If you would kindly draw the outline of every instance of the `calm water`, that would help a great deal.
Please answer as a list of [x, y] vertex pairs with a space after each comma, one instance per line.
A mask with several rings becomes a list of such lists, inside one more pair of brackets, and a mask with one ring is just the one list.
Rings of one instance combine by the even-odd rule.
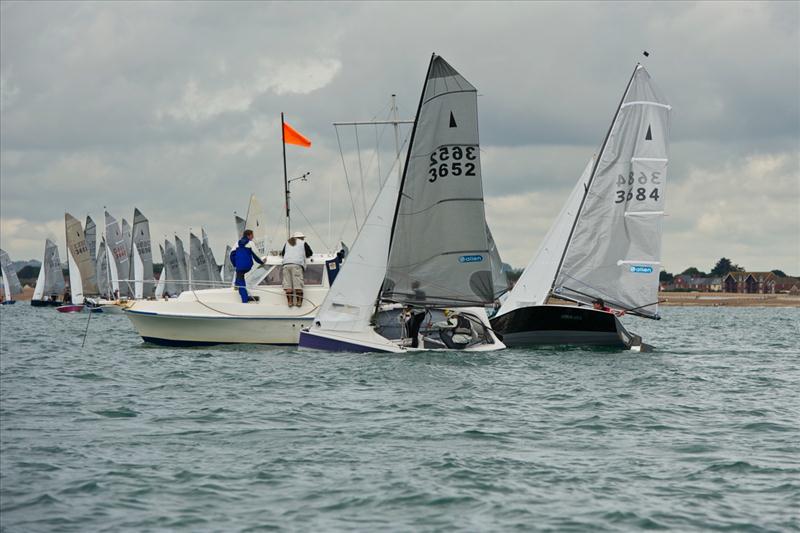
[[85, 350], [80, 346], [87, 315], [66, 315], [19, 305], [0, 308], [0, 446], [0, 521], [3, 531], [178, 530], [194, 531], [317, 530], [627, 530], [638, 529], [787, 531], [800, 527], [800, 309], [666, 308], [663, 322], [627, 320], [628, 326], [660, 349], [653, 354], [571, 349], [514, 350], [480, 355], [444, 353], [397, 356], [340, 355], [258, 347], [176, 350], [143, 345], [124, 316], [93, 316]]

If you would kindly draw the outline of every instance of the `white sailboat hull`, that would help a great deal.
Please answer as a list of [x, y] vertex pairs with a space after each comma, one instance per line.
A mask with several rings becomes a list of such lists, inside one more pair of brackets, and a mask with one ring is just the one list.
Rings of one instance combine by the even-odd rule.
[[[451, 351], [452, 349], [444, 347], [430, 347], [429, 343], [424, 342], [418, 347], [412, 347], [408, 345], [410, 339], [388, 339], [379, 334], [373, 329], [358, 332], [336, 331], [314, 327], [301, 332], [299, 345], [303, 348], [336, 352], [375, 353], [403, 353], [421, 351]], [[479, 342], [457, 350], [464, 352], [486, 352], [504, 349], [505, 345], [494, 333], [490, 328], [489, 321], [484, 309], [480, 308], [468, 308], [461, 311], [480, 321], [486, 329], [491, 342]]]

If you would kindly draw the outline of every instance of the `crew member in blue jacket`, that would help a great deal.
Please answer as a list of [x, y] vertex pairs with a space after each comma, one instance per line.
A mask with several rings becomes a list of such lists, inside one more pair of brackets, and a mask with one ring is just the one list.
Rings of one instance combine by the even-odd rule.
[[236, 272], [234, 284], [237, 288], [243, 303], [248, 303], [250, 300], [246, 287], [245, 276], [252, 268], [254, 261], [264, 266], [264, 260], [257, 255], [254, 244], [252, 242], [254, 234], [252, 230], [246, 229], [243, 234], [243, 237], [238, 241], [237, 246], [230, 254], [230, 258]]

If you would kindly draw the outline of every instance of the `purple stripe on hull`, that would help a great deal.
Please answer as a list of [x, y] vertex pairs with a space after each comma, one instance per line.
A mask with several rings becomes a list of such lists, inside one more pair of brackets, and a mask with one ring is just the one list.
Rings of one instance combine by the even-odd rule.
[[299, 346], [302, 348], [308, 348], [326, 351], [360, 353], [391, 353], [386, 351], [357, 344], [337, 340], [322, 336], [318, 336], [308, 332], [300, 331]]

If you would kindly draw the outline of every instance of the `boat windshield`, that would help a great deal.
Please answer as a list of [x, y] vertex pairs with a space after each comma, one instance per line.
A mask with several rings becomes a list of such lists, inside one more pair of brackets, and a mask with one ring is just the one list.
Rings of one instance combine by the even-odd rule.
[[[304, 277], [304, 283], [306, 286], [313, 285], [322, 285], [324, 268], [322, 264], [309, 264], [305, 266]], [[275, 266], [271, 267], [271, 269], [260, 285], [273, 286], [278, 286], [282, 285], [282, 269], [279, 264]]]

